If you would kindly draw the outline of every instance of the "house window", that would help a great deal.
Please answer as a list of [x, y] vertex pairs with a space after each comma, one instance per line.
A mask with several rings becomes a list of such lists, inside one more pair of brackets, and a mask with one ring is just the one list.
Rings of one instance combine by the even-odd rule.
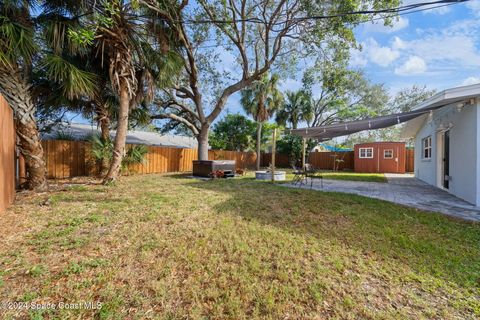
[[422, 158], [425, 159], [431, 159], [432, 149], [431, 136], [425, 137], [427, 138], [422, 139]]
[[385, 150], [384, 151], [384, 158], [387, 159], [392, 159], [393, 157], [393, 149], [387, 149]]
[[359, 151], [359, 158], [373, 158], [373, 148], [360, 148]]

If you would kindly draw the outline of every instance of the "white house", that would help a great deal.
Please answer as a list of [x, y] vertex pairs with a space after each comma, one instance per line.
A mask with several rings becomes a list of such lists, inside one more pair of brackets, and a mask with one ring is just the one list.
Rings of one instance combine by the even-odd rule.
[[480, 84], [444, 90], [417, 106], [414, 110], [430, 109], [434, 107], [439, 107], [426, 114], [405, 123], [402, 134], [403, 138], [414, 138], [415, 148], [415, 176], [427, 183], [446, 190], [456, 196], [480, 207]]

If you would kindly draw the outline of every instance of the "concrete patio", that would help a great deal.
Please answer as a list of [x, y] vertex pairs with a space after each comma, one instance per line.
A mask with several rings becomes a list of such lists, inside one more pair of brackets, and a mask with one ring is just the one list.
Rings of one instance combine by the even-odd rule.
[[[323, 191], [350, 193], [388, 201], [420, 209], [430, 211], [439, 212], [448, 215], [472, 221], [480, 221], [480, 208], [452, 195], [445, 191], [427, 184], [417, 179], [413, 175], [407, 174], [385, 174], [388, 183], [351, 181], [331, 180], [323, 179], [323, 187], [320, 179], [313, 179], [312, 189]], [[299, 185], [287, 184], [284, 186], [310, 189], [310, 180], [305, 184]]]

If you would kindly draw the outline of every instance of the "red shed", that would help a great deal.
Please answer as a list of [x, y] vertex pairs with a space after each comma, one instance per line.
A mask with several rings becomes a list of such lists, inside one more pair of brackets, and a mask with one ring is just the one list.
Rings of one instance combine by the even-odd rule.
[[404, 142], [376, 142], [372, 143], [365, 143], [354, 145], [354, 164], [355, 172], [372, 173], [406, 173], [405, 157], [406, 149]]

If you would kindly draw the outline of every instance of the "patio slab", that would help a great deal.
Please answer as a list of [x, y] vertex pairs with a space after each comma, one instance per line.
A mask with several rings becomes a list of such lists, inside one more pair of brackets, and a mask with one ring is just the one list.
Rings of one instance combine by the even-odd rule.
[[[388, 183], [334, 180], [323, 179], [323, 187], [319, 179], [314, 179], [312, 189], [323, 191], [350, 193], [388, 201], [428, 211], [438, 212], [463, 219], [480, 222], [480, 207], [477, 207], [445, 191], [430, 185], [417, 179], [413, 175], [407, 174], [385, 174]], [[285, 184], [285, 186], [299, 188], [310, 189], [310, 180], [308, 183], [300, 186], [291, 184]]]

